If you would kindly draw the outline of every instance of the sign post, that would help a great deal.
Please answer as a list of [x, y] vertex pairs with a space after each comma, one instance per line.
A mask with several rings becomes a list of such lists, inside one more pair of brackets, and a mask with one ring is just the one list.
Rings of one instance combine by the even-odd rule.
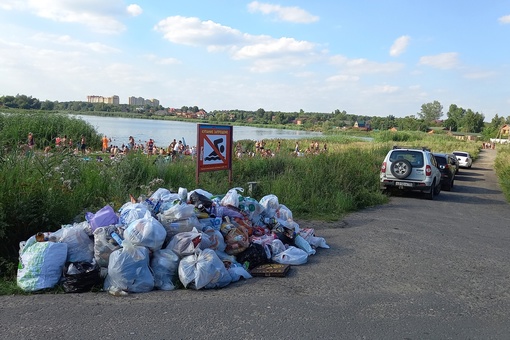
[[229, 170], [229, 183], [232, 183], [232, 162], [233, 126], [198, 124], [197, 127], [197, 155], [196, 182], [198, 186], [200, 172], [223, 170]]

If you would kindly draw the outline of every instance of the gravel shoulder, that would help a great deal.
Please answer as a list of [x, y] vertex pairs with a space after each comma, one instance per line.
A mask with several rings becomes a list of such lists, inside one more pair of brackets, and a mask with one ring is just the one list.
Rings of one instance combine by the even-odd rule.
[[320, 249], [304, 266], [294, 266], [286, 278], [255, 278], [235, 283], [223, 289], [198, 291], [184, 290], [169, 292], [156, 291], [119, 298], [103, 293], [69, 294], [37, 294], [26, 296], [0, 296], [0, 337], [6, 339], [80, 338], [85, 339], [214, 339], [235, 337], [241, 339], [307, 339], [314, 338], [337, 339], [506, 339], [510, 333], [510, 290], [508, 286], [510, 275], [510, 209], [500, 189], [492, 167], [496, 150], [483, 150], [471, 169], [461, 169], [451, 192], [442, 191], [432, 202], [416, 194], [392, 197], [389, 203], [354, 213], [335, 223], [298, 221], [301, 227], [315, 227], [317, 236], [324, 237], [331, 249]]

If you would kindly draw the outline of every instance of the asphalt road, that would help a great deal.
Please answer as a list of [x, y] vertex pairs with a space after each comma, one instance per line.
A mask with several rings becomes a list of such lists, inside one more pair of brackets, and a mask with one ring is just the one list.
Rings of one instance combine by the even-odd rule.
[[[340, 222], [314, 224], [317, 235], [325, 238], [331, 249], [320, 249], [306, 265], [293, 267], [286, 278], [256, 278], [238, 282], [219, 290], [180, 290], [168, 292], [158, 291], [115, 298], [105, 293], [65, 294], [36, 294], [28, 296], [0, 296], [0, 339], [7, 339], [261, 339], [510, 339], [510, 209], [501, 192], [492, 167], [495, 155], [494, 150], [483, 150], [471, 169], [461, 169], [451, 192], [442, 191], [433, 202], [416, 195], [392, 197], [389, 204], [368, 209], [352, 214]], [[310, 222], [298, 221], [302, 227], [311, 226]]]

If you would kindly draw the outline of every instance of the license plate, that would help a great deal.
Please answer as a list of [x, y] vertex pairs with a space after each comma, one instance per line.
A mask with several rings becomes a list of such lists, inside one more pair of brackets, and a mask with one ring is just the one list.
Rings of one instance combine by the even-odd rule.
[[413, 185], [413, 183], [405, 182], [395, 182], [395, 185], [398, 186], [412, 187]]

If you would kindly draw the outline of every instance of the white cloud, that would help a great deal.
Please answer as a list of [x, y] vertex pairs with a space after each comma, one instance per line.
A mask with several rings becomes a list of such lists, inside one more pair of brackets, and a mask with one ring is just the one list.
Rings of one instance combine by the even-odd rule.
[[125, 26], [116, 18], [121, 16], [126, 12], [122, 0], [110, 0], [106, 3], [102, 0], [76, 0], [72, 1], [64, 0], [20, 0], [14, 1], [6, 0], [2, 0], [1, 9], [16, 9], [29, 11], [40, 17], [59, 22], [74, 23], [85, 25], [95, 32], [111, 34], [121, 32], [125, 30]]
[[175, 58], [161, 58], [157, 56], [152, 54], [149, 54], [144, 56], [146, 59], [157, 64], [162, 65], [172, 65], [181, 64], [181, 61]]
[[129, 14], [134, 17], [141, 15], [143, 12], [143, 10], [139, 5], [135, 4], [130, 4], [126, 9]]
[[257, 58], [271, 56], [278, 56], [283, 54], [308, 52], [314, 50], [314, 44], [306, 41], [298, 41], [292, 38], [285, 38], [275, 39], [270, 38], [260, 43], [258, 43], [247, 45], [239, 49], [234, 55], [234, 59]]
[[398, 38], [397, 38], [393, 44], [390, 49], [390, 55], [393, 56], [397, 56], [403, 53], [407, 48], [410, 41], [410, 37], [406, 35]]
[[473, 80], [489, 78], [494, 76], [497, 74], [494, 72], [489, 71], [487, 72], [476, 72], [466, 73], [464, 76], [464, 78], [469, 79], [475, 79]]
[[302, 9], [298, 7], [286, 7], [267, 3], [263, 3], [256, 1], [254, 1], [250, 3], [249, 2], [248, 7], [249, 11], [253, 13], [259, 12], [265, 15], [275, 14], [278, 19], [282, 21], [286, 21], [296, 23], [310, 23], [318, 21], [319, 17], [313, 15]]
[[420, 58], [419, 63], [421, 65], [425, 65], [444, 70], [455, 68], [458, 64], [458, 53], [454, 52], [444, 53], [432, 56], [424, 56]]
[[97, 53], [119, 53], [120, 50], [105, 44], [100, 43], [96, 42], [88, 43], [84, 42], [74, 39], [68, 35], [56, 35], [50, 34], [38, 33], [31, 38], [36, 41], [46, 43], [62, 45], [69, 47], [78, 48], [84, 50], [90, 50]]
[[377, 85], [379, 86], [375, 86], [371, 89], [369, 91], [373, 93], [384, 94], [394, 93], [398, 91], [400, 89], [398, 86], [384, 85]]
[[326, 81], [331, 82], [355, 82], [360, 80], [359, 76], [348, 75], [344, 74], [342, 74], [338, 75], [332, 76], [326, 79]]
[[25, 7], [23, 2], [18, 0], [2, 0], [2, 1], [0, 4], [0, 9], [5, 10], [13, 10], [18, 9], [16, 10], [21, 10]]
[[173, 16], [165, 19], [156, 24], [154, 28], [157, 31], [162, 32], [165, 38], [171, 42], [179, 44], [195, 46], [217, 46], [234, 45], [243, 41], [243, 34], [239, 31], [230, 27], [221, 25], [211, 21], [202, 21], [198, 18], [192, 17]]
[[502, 24], [510, 24], [510, 15], [505, 15], [507, 16], [503, 16], [499, 18], [498, 17], [498, 21]]
[[388, 63], [380, 63], [372, 61], [362, 58], [354, 59], [350, 59], [344, 56], [340, 55], [335, 55], [330, 58], [330, 62], [334, 65], [341, 67], [344, 71], [344, 73], [355, 74], [365, 74], [388, 73], [392, 73], [396, 72], [400, 70], [404, 67], [404, 64], [392, 62]]
[[288, 37], [276, 38], [265, 35], [250, 35], [233, 28], [210, 21], [202, 21], [198, 18], [190, 17], [173, 16], [165, 19], [156, 24], [154, 29], [162, 33], [164, 37], [172, 43], [204, 47], [210, 52], [227, 51], [233, 60], [251, 60], [253, 64], [250, 69], [255, 72], [267, 72], [285, 68], [303, 66], [319, 57], [321, 53], [316, 51], [316, 44], [306, 41], [301, 41]]

